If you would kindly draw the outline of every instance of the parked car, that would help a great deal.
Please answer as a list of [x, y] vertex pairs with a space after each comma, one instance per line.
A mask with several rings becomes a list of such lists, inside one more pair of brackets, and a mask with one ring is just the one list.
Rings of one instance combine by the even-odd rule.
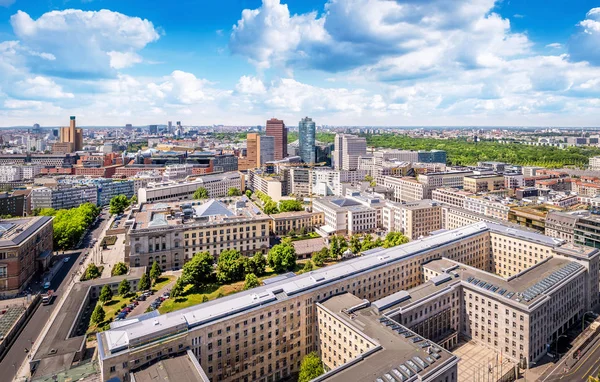
[[70, 259], [70, 257], [67, 257], [63, 259], [64, 263], [68, 263]]

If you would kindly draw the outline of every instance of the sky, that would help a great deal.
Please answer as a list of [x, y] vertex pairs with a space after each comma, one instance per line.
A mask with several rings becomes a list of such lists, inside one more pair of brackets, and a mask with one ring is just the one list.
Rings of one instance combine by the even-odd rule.
[[287, 0], [0, 0], [0, 126], [66, 125], [70, 115], [76, 115], [79, 125], [142, 125], [181, 121], [185, 125], [261, 125], [274, 116], [293, 126], [304, 116], [312, 117], [320, 125], [379, 126], [600, 126], [600, 3], [584, 0]]

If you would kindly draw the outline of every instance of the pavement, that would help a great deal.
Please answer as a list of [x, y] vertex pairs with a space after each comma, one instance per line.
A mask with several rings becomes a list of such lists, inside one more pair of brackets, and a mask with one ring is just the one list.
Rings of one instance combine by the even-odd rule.
[[[30, 354], [34, 351], [49, 323], [53, 321], [53, 314], [69, 290], [78, 275], [91, 259], [90, 255], [82, 266], [78, 264], [80, 255], [84, 252], [88, 252], [92, 238], [98, 238], [107, 228], [108, 214], [104, 213], [97, 224], [85, 237], [82, 244], [83, 249], [67, 251], [60, 258], [69, 257], [69, 261], [62, 266], [51, 282], [51, 287], [57, 296], [53, 304], [46, 306], [40, 305], [33, 314], [0, 364], [0, 382], [21, 381], [23, 377], [29, 375], [29, 365], [28, 361]], [[30, 349], [29, 353], [25, 353], [25, 349]], [[15, 377], [18, 371], [20, 376]]]
[[461, 342], [451, 352], [461, 359], [458, 364], [458, 373], [460, 381], [485, 381], [498, 380], [502, 374], [507, 372], [514, 365], [505, 357], [503, 358], [500, 354], [489, 348], [479, 344], [473, 341]]
[[[170, 291], [177, 279], [174, 280], [167, 284], [163, 287], [157, 291], [153, 295], [149, 297], [144, 301], [140, 301], [138, 306], [137, 306], [128, 314], [127, 318], [129, 318], [140, 315], [144, 314], [153, 301], [167, 291]], [[179, 277], [182, 271], [168, 271], [163, 273], [163, 275], [175, 275]]]
[[[99, 261], [95, 264], [100, 265], [105, 265], [102, 273], [101, 278], [107, 278], [111, 277], [112, 268], [116, 263], [120, 262], [124, 262], [125, 256], [125, 234], [117, 234], [117, 240], [113, 246], [107, 246], [106, 250], [99, 249], [101, 255]], [[99, 242], [97, 245], [99, 246]]]

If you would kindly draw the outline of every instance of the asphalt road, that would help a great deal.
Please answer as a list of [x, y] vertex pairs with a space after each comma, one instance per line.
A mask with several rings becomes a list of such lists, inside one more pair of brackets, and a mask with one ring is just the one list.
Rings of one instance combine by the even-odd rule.
[[[24, 349], [31, 349], [33, 343], [41, 333], [45, 324], [49, 319], [56, 305], [57, 299], [52, 304], [47, 306], [40, 305], [34, 313], [15, 341], [6, 355], [0, 363], [0, 382], [8, 382], [12, 381], [17, 371], [28, 355]], [[79, 268], [78, 259], [81, 253], [86, 250], [93, 238], [97, 238], [101, 232], [108, 219], [108, 214], [104, 213], [96, 226], [84, 239], [82, 246], [83, 250], [71, 251], [68, 255], [60, 256], [64, 258], [69, 257], [69, 261], [62, 266], [51, 282], [51, 289], [55, 290], [58, 297], [62, 297], [61, 291], [67, 288], [73, 273]]]
[[576, 361], [572, 359], [567, 359], [557, 365], [557, 366], [550, 375], [542, 380], [545, 382], [555, 382], [559, 381], [563, 382], [572, 381], [587, 381], [588, 376], [592, 375], [596, 377], [600, 369], [600, 337], [597, 337], [586, 353], [582, 355], [580, 360]]

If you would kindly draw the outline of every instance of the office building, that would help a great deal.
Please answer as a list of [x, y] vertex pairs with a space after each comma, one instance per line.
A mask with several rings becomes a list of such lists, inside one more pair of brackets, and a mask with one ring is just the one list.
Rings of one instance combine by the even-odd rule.
[[257, 133], [248, 133], [246, 141], [246, 155], [238, 159], [238, 167], [240, 171], [248, 170], [258, 168], [260, 165], [260, 160], [259, 153], [260, 155], [259, 136]]
[[[387, 342], [382, 345], [380, 329], [373, 328], [369, 315], [406, 338], [418, 336], [425, 346], [452, 348], [460, 337], [504, 354], [510, 360], [528, 367], [546, 354], [548, 346], [589, 310], [598, 307], [598, 250], [573, 247], [543, 235], [491, 223], [479, 223], [386, 249], [376, 248], [350, 260], [177, 311], [145, 319], [133, 320], [97, 334], [99, 365], [103, 380], [128, 378], [129, 374], [165, 358], [190, 350], [210, 379], [228, 382], [239, 380], [279, 380], [299, 371], [302, 357], [313, 351], [320, 351], [332, 372], [321, 377], [324, 381], [337, 375], [351, 381], [366, 379], [363, 373], [371, 371], [377, 375], [393, 372], [393, 366], [413, 368], [412, 363], [427, 362], [432, 368], [453, 357], [440, 349], [430, 349], [429, 353], [436, 361], [426, 360], [418, 349], [414, 349], [420, 360], [405, 361], [406, 349], [401, 351], [394, 333], [385, 332]], [[333, 319], [342, 331], [341, 346], [346, 346], [345, 362], [342, 348], [342, 357], [321, 345], [333, 341]], [[395, 361], [381, 363], [377, 355], [391, 349]], [[355, 295], [360, 303], [348, 300], [329, 300], [345, 293]], [[344, 307], [349, 314], [356, 310], [355, 320], [340, 321]], [[349, 344], [343, 344], [344, 326], [347, 340], [353, 341], [351, 358]], [[348, 323], [354, 324], [351, 338]], [[331, 312], [330, 319], [322, 313]], [[363, 310], [370, 306], [378, 310]], [[433, 344], [437, 339], [442, 345]]]
[[79, 185], [78, 186], [55, 188], [57, 189], [45, 187], [34, 188], [31, 193], [31, 201], [32, 209], [43, 208], [64, 209], [75, 208], [82, 204], [87, 203], [98, 205], [98, 190], [96, 185]]
[[464, 177], [464, 190], [475, 193], [493, 191], [503, 189], [505, 185], [505, 180], [503, 175], [489, 174], [485, 174], [483, 175], [472, 175]]
[[41, 259], [52, 254], [53, 246], [53, 234], [52, 217], [40, 216], [41, 217], [20, 218], [0, 220], [0, 295], [4, 298], [13, 297], [22, 291], [25, 286], [29, 283], [37, 270], [43, 271], [45, 269], [39, 265], [46, 263]]
[[328, 168], [315, 168], [310, 171], [312, 194], [321, 196], [336, 195], [340, 196], [345, 194], [346, 187], [352, 186], [362, 182], [367, 174], [367, 170], [357, 170], [353, 171], [345, 170], [335, 170]]
[[401, 232], [411, 240], [415, 240], [427, 236], [432, 232], [442, 229], [441, 204], [432, 200], [421, 200], [419, 201], [402, 203], [394, 202], [386, 202], [383, 207], [383, 228], [389, 232]]
[[190, 164], [173, 164], [171, 165], [167, 165], [164, 170], [163, 175], [165, 181], [172, 181], [180, 179], [184, 179], [188, 176], [192, 175], [193, 171], [194, 165]]
[[287, 186], [284, 182], [283, 177], [265, 173], [263, 170], [258, 169], [256, 170], [249, 170], [247, 177], [246, 187], [254, 192], [259, 191], [267, 195], [277, 202], [281, 199], [287, 189]]
[[251, 256], [258, 252], [266, 254], [269, 248], [269, 241], [271, 218], [261, 212], [253, 203], [243, 197], [234, 199], [211, 199], [207, 201], [193, 201], [147, 204], [133, 210], [128, 218], [130, 222], [126, 237], [125, 257], [133, 267], [150, 266], [157, 261], [163, 269], [179, 269], [198, 252], [208, 252], [216, 258], [223, 250], [236, 249], [246, 256]]
[[259, 166], [261, 166], [268, 162], [271, 162], [275, 160], [276, 138], [271, 136], [258, 136], [258, 148], [257, 159]]
[[366, 138], [347, 134], [336, 134], [334, 140], [335, 147], [334, 148], [334, 169], [350, 170], [354, 170], [358, 169], [358, 165], [359, 157], [366, 155]]
[[475, 195], [473, 193], [465, 191], [455, 188], [439, 188], [432, 191], [432, 199], [439, 202], [457, 207], [464, 208], [465, 203], [465, 199], [469, 196]]
[[459, 188], [463, 188], [464, 184], [464, 177], [473, 175], [473, 171], [467, 170], [461, 170], [459, 171], [428, 172], [426, 173], [418, 175], [418, 181], [428, 186], [437, 188], [442, 187]]
[[400, 202], [403, 201], [414, 201], [426, 199], [431, 199], [431, 195], [433, 187], [420, 182], [417, 179], [409, 177], [403, 177], [401, 178], [389, 176], [383, 176], [383, 186], [391, 190], [392, 194], [392, 201]]
[[283, 120], [279, 120], [275, 118], [272, 118], [266, 122], [266, 136], [274, 137], [274, 160], [279, 160], [283, 159], [288, 156], [287, 149], [288, 142], [287, 135], [288, 130], [285, 125]]
[[561, 239], [573, 244], [586, 246], [596, 248], [600, 248], [600, 216], [585, 210], [567, 212], [551, 211], [547, 214], [545, 221], [545, 234], [549, 236]]
[[315, 229], [318, 233], [325, 237], [333, 235], [351, 235], [359, 233], [366, 233], [375, 232], [379, 225], [380, 219], [379, 215], [382, 207], [381, 203], [378, 199], [373, 201], [363, 201], [351, 196], [349, 197], [326, 197], [314, 200], [312, 206], [313, 212], [320, 212], [324, 214], [324, 225]]
[[70, 120], [70, 125], [67, 127], [62, 127], [60, 130], [60, 142], [53, 145], [53, 153], [71, 153], [83, 150], [83, 130], [76, 127], [76, 117], [71, 115]]
[[319, 212], [295, 211], [291, 212], [286, 212], [270, 215], [271, 219], [271, 233], [278, 236], [283, 236], [288, 235], [291, 233], [299, 234], [311, 232], [317, 227], [323, 225], [324, 221], [324, 214]]
[[26, 207], [25, 194], [12, 194], [12, 195], [7, 192], [0, 192], [0, 216], [10, 216], [14, 217], [25, 216], [26, 212], [27, 212]]
[[301, 158], [302, 162], [306, 163], [311, 164], [316, 162], [315, 141], [316, 137], [316, 124], [311, 118], [305, 117], [299, 123], [299, 145], [298, 154]]
[[202, 187], [206, 189], [210, 198], [226, 196], [229, 189], [233, 187], [239, 189], [240, 191], [245, 190], [244, 181], [244, 177], [238, 172], [230, 172], [226, 173], [199, 176], [196, 178], [178, 182], [171, 182], [151, 183], [146, 186], [138, 190], [138, 201], [142, 203], [152, 203], [162, 201], [179, 201], [192, 199], [194, 193], [198, 188]]

